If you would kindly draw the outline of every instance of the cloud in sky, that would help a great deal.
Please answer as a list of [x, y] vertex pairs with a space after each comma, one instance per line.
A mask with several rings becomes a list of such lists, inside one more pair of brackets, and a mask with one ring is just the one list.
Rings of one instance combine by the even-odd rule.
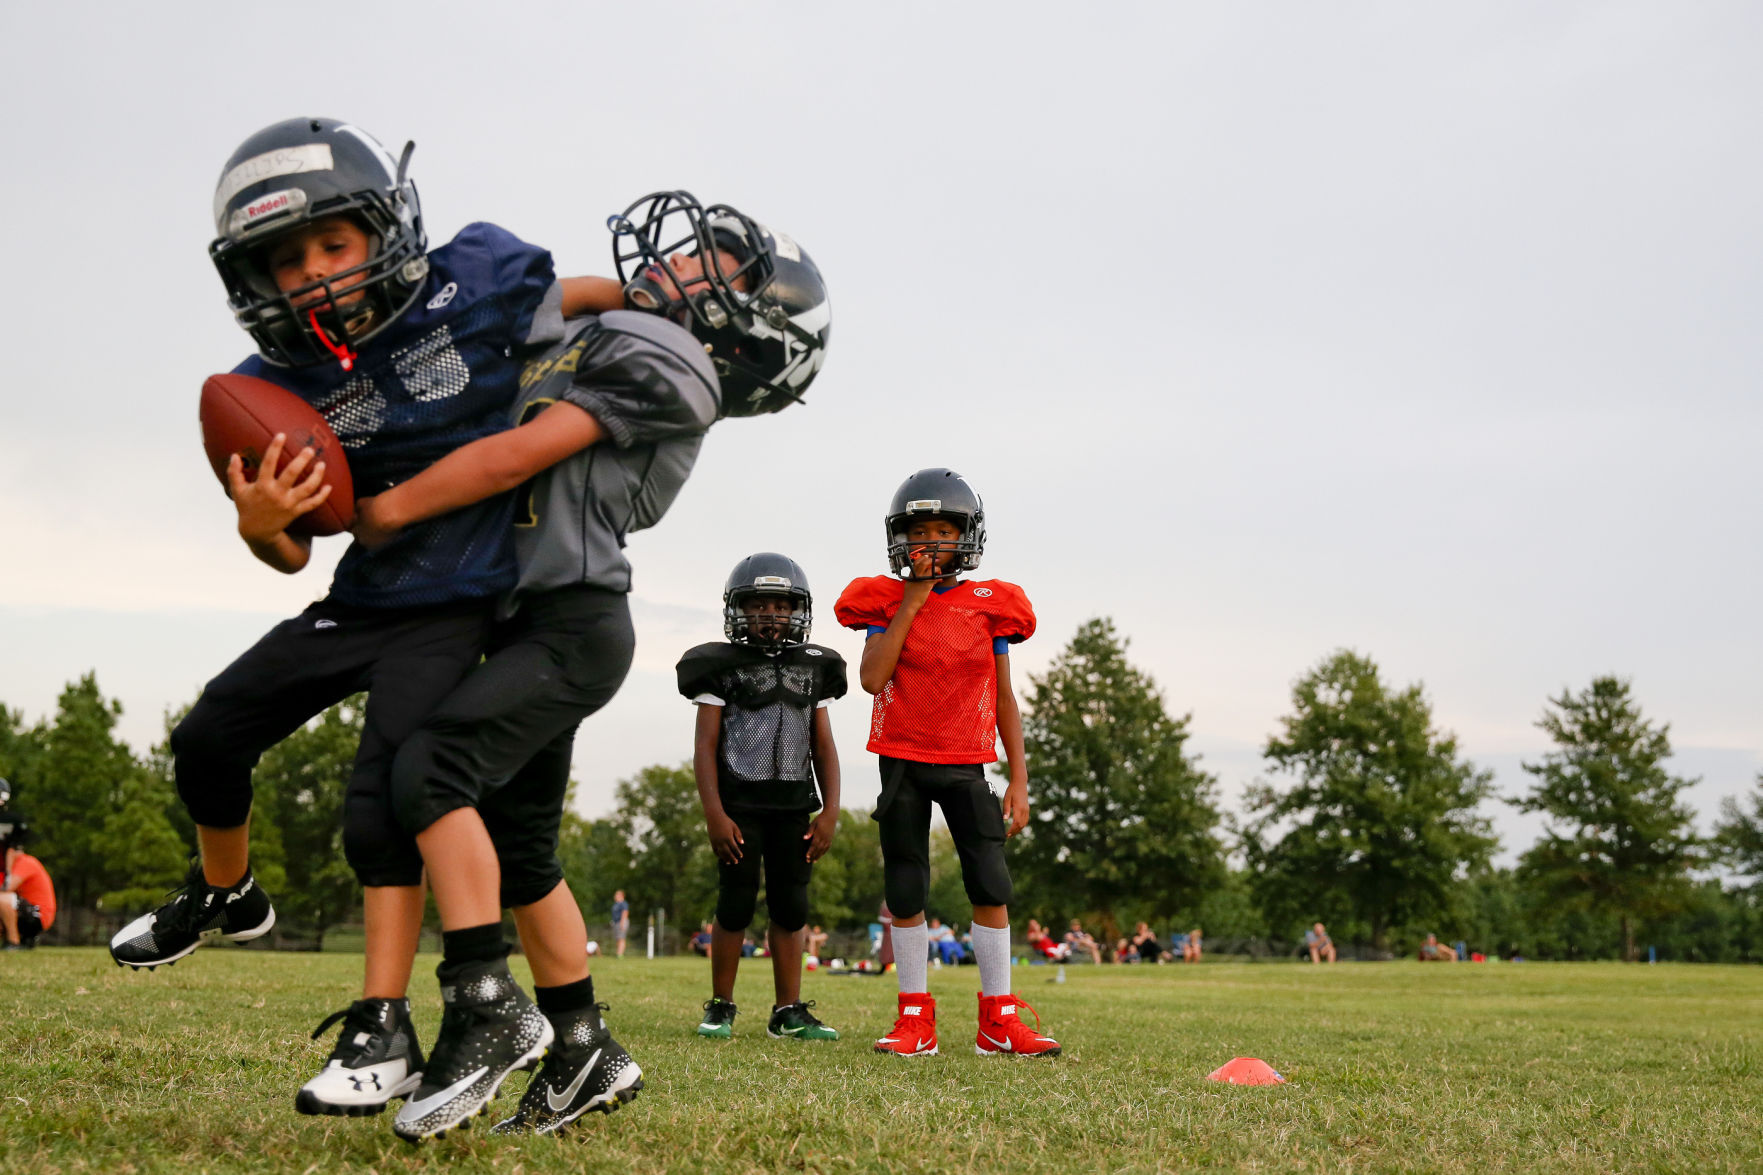
[[[848, 578], [882, 569], [881, 511], [896, 482], [920, 465], [956, 466], [986, 493], [993, 537], [984, 572], [1024, 583], [1042, 614], [1042, 635], [1019, 650], [1020, 670], [1038, 669], [1085, 617], [1112, 614], [1234, 786], [1248, 777], [1299, 673], [1338, 646], [1370, 652], [1394, 681], [1422, 680], [1470, 756], [1504, 763], [1541, 747], [1534, 721], [1548, 695], [1618, 671], [1685, 748], [1705, 748], [1710, 797], [1741, 790], [1763, 760], [1759, 543], [1763, 250], [1763, 82], [1754, 66], [1763, 17], [1753, 6], [1148, 6], [1088, 17], [1048, 4], [873, 8], [795, 4], [660, 10], [598, 4], [479, 6], [317, 4], [286, 12], [214, 5], [179, 23], [144, 9], [14, 11], [1, 41], [1, 211], [12, 232], [0, 308], [9, 366], [0, 409], [0, 699], [40, 714], [66, 679], [91, 668], [128, 702], [136, 744], [271, 621], [321, 594], [337, 541], [300, 577], [282, 578], [250, 562], [200, 452], [193, 416], [200, 379], [247, 353], [206, 257], [209, 196], [225, 156], [253, 129], [296, 112], [348, 116], [396, 144], [410, 137], [432, 241], [487, 218], [554, 249], [562, 272], [606, 272], [604, 217], [650, 189], [679, 186], [740, 205], [801, 239], [829, 278], [836, 320], [829, 363], [804, 409], [718, 426], [682, 499], [659, 529], [633, 538], [640, 662], [622, 696], [584, 729], [576, 763], [591, 802], [636, 765], [687, 757], [690, 724], [666, 674], [678, 651], [716, 635], [717, 594], [730, 565], [753, 549], [784, 549], [808, 567], [822, 604], [819, 638], [855, 656], [856, 638], [833, 630], [829, 603]], [[873, 787], [855, 698], [837, 720], [854, 801]]]

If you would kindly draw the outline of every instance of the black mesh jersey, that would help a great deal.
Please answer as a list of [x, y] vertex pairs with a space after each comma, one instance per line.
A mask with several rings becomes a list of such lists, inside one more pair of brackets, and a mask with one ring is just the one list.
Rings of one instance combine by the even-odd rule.
[[[350, 372], [333, 362], [283, 368], [254, 355], [234, 370], [276, 383], [304, 399], [325, 417], [344, 447], [357, 496], [375, 495], [405, 480], [458, 447], [509, 427], [522, 363], [529, 353], [562, 339], [561, 291], [555, 280], [550, 254], [492, 224], [467, 225], [451, 242], [429, 253], [430, 271], [419, 297], [394, 324], [363, 344]], [[329, 597], [339, 603], [365, 607], [409, 607], [493, 595], [514, 585], [515, 567], [511, 536], [513, 496], [501, 495], [410, 527], [375, 552], [353, 544], [337, 566]]]
[[729, 810], [811, 810], [821, 806], [811, 763], [813, 712], [825, 701], [842, 697], [847, 689], [844, 660], [833, 650], [810, 644], [787, 646], [774, 653], [749, 645], [724, 642], [700, 645], [685, 653], [677, 667], [679, 690], [687, 699], [715, 698], [723, 707], [718, 760], [719, 794]]

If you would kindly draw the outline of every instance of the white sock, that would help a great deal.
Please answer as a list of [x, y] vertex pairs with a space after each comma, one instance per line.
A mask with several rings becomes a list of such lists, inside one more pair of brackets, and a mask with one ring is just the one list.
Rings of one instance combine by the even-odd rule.
[[899, 989], [904, 995], [927, 992], [927, 960], [929, 943], [927, 923], [922, 921], [913, 926], [893, 925], [891, 935]]
[[982, 994], [989, 997], [1009, 995], [1011, 991], [1011, 959], [1010, 932], [1008, 928], [994, 928], [975, 923], [970, 928], [982, 986]]

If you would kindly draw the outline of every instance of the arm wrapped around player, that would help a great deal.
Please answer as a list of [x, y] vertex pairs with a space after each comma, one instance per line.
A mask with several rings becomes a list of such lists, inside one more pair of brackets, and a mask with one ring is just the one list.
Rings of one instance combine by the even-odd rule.
[[716, 420], [720, 403], [716, 379], [692, 335], [671, 323], [635, 312], [613, 312], [603, 316], [577, 359], [574, 377], [560, 397], [592, 415], [615, 446], [624, 448], [700, 435]]

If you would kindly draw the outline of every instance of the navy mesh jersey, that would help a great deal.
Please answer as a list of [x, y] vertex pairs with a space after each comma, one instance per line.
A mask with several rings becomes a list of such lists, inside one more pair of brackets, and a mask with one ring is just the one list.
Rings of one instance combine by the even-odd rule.
[[[456, 448], [509, 427], [521, 364], [532, 352], [562, 338], [561, 297], [550, 254], [493, 225], [476, 222], [429, 255], [430, 269], [424, 289], [401, 318], [362, 346], [351, 372], [331, 361], [307, 367], [281, 367], [253, 355], [234, 371], [269, 380], [299, 395], [323, 414], [344, 446], [357, 497], [380, 493], [417, 473]], [[336, 568], [329, 599], [365, 607], [409, 607], [492, 595], [513, 587], [515, 570], [511, 539], [512, 495], [502, 495], [410, 527], [377, 552], [352, 544]]]

